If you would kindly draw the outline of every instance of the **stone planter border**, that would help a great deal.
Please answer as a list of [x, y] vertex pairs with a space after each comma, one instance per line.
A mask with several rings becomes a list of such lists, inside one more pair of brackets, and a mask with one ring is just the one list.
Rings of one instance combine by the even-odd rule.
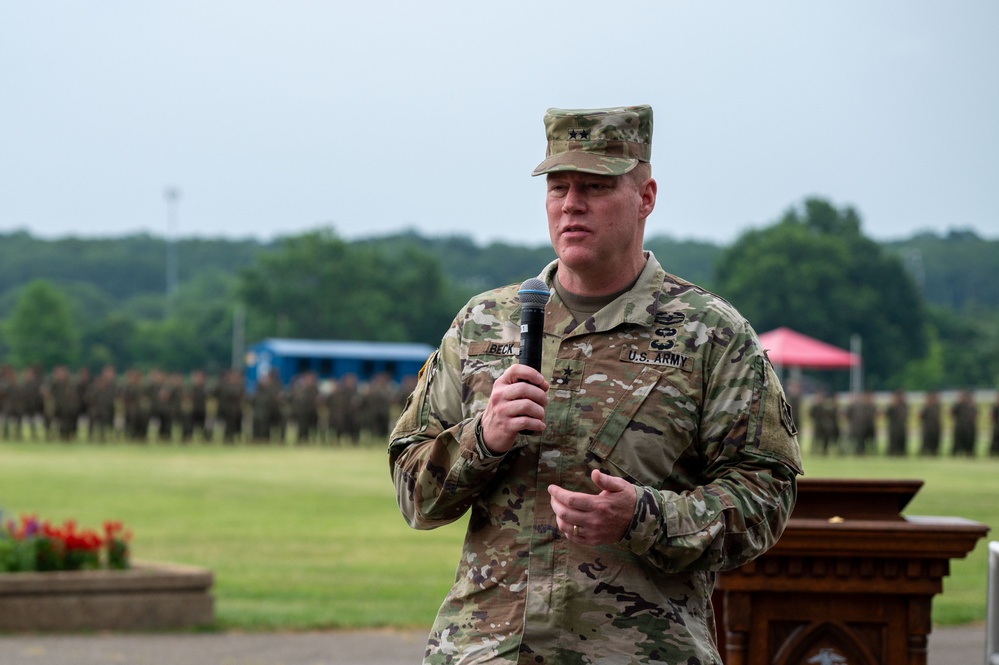
[[106, 570], [12, 573], [0, 573], [0, 631], [9, 632], [41, 631], [60, 632], [95, 630], [124, 631], [192, 628], [211, 624], [214, 620], [214, 602], [210, 592], [213, 581], [211, 570], [175, 564], [136, 561], [130, 570], [116, 571]]

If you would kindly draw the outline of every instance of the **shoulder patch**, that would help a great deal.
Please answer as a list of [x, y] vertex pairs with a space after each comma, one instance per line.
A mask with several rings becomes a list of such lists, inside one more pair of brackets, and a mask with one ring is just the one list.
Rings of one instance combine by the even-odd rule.
[[798, 433], [795, 422], [793, 417], [792, 408], [783, 395], [781, 397], [781, 417], [782, 423], [790, 436], [796, 436]]
[[766, 452], [782, 460], [799, 474], [803, 473], [800, 449], [790, 406], [786, 399], [776, 376], [769, 363], [765, 362], [766, 381], [764, 387], [762, 409], [762, 426], [759, 435], [758, 449]]
[[418, 372], [417, 377], [417, 381], [421, 381], [425, 373], [432, 365], [436, 361], [439, 351], [435, 350], [428, 358]]

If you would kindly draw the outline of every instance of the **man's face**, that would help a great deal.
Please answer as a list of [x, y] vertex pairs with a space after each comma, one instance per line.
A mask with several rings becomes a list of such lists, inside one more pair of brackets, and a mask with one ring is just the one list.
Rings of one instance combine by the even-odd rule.
[[[548, 174], [546, 205], [551, 242], [562, 267], [570, 273], [586, 277], [586, 282], [607, 281], [615, 272], [630, 273], [629, 278], [633, 278], [644, 263], [642, 248], [645, 219], [652, 210], [655, 200], [655, 183], [651, 179], [640, 185], [631, 176], [608, 176], [569, 171]], [[563, 286], [572, 290], [573, 285], [562, 280]]]

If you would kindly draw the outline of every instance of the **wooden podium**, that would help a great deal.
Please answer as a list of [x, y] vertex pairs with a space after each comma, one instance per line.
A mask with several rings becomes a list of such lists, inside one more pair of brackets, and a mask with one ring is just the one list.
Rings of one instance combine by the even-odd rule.
[[949, 559], [964, 557], [988, 531], [986, 525], [956, 517], [903, 517], [900, 513], [923, 484], [920, 480], [799, 479], [798, 501], [781, 539], [768, 553], [739, 568], [719, 574], [714, 597], [719, 629], [719, 646], [726, 665], [926, 665], [932, 596], [942, 591], [942, 578], [949, 573]]

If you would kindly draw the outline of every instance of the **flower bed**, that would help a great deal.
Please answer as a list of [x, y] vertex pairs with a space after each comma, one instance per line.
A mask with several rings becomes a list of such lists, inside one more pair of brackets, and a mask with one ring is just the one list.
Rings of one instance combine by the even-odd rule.
[[129, 534], [118, 521], [104, 523], [103, 536], [94, 530], [80, 529], [71, 520], [58, 527], [26, 515], [19, 522], [7, 521], [0, 526], [0, 631], [146, 630], [188, 628], [210, 624], [214, 618], [214, 603], [210, 592], [213, 581], [212, 572], [199, 568], [160, 563], [130, 561]]
[[121, 522], [106, 521], [103, 526], [103, 535], [92, 529], [80, 529], [74, 521], [68, 520], [61, 526], [56, 526], [33, 515], [21, 516], [20, 521], [0, 520], [0, 573], [17, 572], [75, 570], [86, 570], [102, 568], [121, 570], [129, 568], [129, 541], [132, 535], [125, 530]]

